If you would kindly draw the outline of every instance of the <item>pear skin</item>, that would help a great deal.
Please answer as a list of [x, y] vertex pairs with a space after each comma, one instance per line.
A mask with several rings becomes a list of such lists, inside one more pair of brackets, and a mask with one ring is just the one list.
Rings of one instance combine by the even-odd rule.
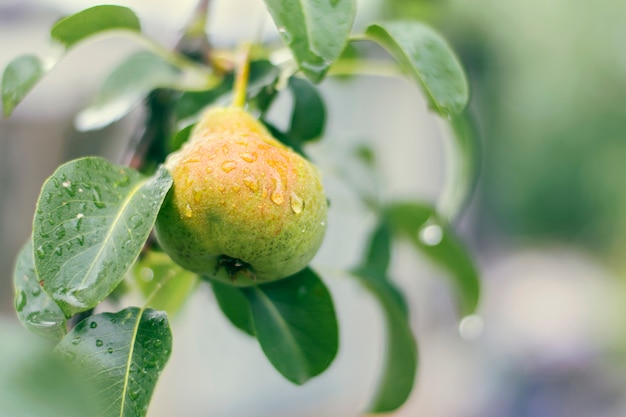
[[165, 200], [158, 217], [155, 228], [160, 245], [177, 263], [189, 270], [210, 278], [239, 286], [259, 284], [287, 277], [303, 269], [311, 260], [319, 249], [326, 231], [327, 203], [319, 172], [313, 164], [272, 137], [265, 127], [242, 108], [212, 108], [204, 114], [192, 133], [190, 140], [178, 151], [170, 155], [165, 164], [173, 179], [173, 185]]

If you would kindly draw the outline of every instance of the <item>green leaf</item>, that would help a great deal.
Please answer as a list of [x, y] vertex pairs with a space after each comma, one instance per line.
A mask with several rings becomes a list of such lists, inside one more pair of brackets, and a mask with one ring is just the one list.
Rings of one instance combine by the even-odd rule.
[[399, 408], [409, 396], [413, 388], [418, 362], [417, 346], [406, 315], [401, 306], [397, 301], [397, 292], [390, 282], [367, 279], [362, 281], [380, 303], [386, 322], [386, 340], [382, 375], [379, 381], [377, 389], [369, 406], [369, 412], [388, 412]]
[[383, 216], [370, 238], [369, 245], [366, 255], [362, 264], [357, 270], [358, 275], [377, 280], [386, 280], [387, 271], [390, 262], [391, 240], [391, 230], [388, 222]]
[[15, 59], [8, 64], [4, 71], [2, 81], [2, 94], [3, 112], [5, 117], [9, 117], [15, 107], [19, 104], [42, 77], [44, 73], [43, 63], [39, 58], [33, 55], [24, 55]]
[[384, 215], [380, 217], [379, 223], [370, 238], [366, 254], [360, 266], [354, 269], [354, 274], [367, 281], [378, 281], [372, 285], [378, 286], [381, 282], [385, 290], [388, 295], [395, 298], [397, 306], [401, 309], [406, 317], [408, 317], [408, 307], [402, 294], [396, 288], [390, 280], [388, 276], [388, 268], [390, 263], [392, 231], [387, 218]]
[[324, 371], [335, 358], [338, 348], [338, 327], [334, 308], [330, 294], [322, 281], [313, 270], [308, 268], [288, 278], [271, 283], [243, 289], [249, 301], [257, 337], [265, 354], [274, 367], [286, 378], [292, 382], [299, 385]]
[[298, 65], [305, 75], [314, 82], [320, 82], [330, 66], [341, 54], [346, 44], [351, 31], [356, 9], [356, 0], [330, 0], [326, 1], [312, 0], [287, 1], [282, 0], [265, 0], [266, 5], [278, 29], [279, 34], [284, 42], [291, 50]]
[[178, 90], [195, 89], [199, 85], [204, 86], [204, 81], [198, 81], [192, 72], [196, 70], [180, 66], [175, 65], [162, 56], [150, 51], [141, 51], [130, 56], [119, 65], [107, 78], [100, 89], [94, 103], [78, 115], [75, 122], [77, 129], [86, 130], [101, 128], [119, 119], [124, 116], [145, 98], [148, 93], [157, 88], [169, 88]]
[[18, 318], [22, 324], [32, 332], [45, 337], [58, 340], [62, 338], [67, 332], [65, 315], [61, 309], [40, 286], [38, 277], [36, 273], [34, 264], [32, 238], [21, 250], [17, 258], [13, 276], [13, 282], [15, 290], [15, 298], [14, 303]]
[[213, 291], [219, 306], [224, 314], [231, 322], [235, 326], [249, 335], [254, 336], [255, 332], [251, 314], [250, 306], [247, 297], [242, 289], [213, 280], [210, 280]]
[[45, 183], [40, 194], [35, 215], [33, 240], [36, 270], [45, 290], [59, 305], [67, 316], [92, 308], [105, 298], [115, 289], [139, 254], [152, 228], [163, 200], [172, 183], [169, 173], [162, 167], [151, 177], [146, 177], [127, 167], [116, 166], [101, 158], [89, 157], [69, 162], [59, 167]]
[[446, 147], [448, 155], [446, 164], [448, 173], [443, 193], [437, 205], [439, 213], [450, 221], [455, 219], [466, 205], [475, 188], [478, 179], [480, 163], [480, 157], [479, 142], [477, 138], [477, 133], [472, 120], [468, 113], [464, 112], [446, 120], [449, 127], [449, 136], [450, 146]]
[[463, 316], [473, 314], [477, 307], [480, 294], [480, 283], [477, 270], [469, 253], [450, 227], [440, 220], [434, 209], [428, 206], [415, 203], [396, 203], [389, 207], [389, 217], [395, 233], [408, 238], [413, 245], [433, 261], [448, 271], [454, 285], [459, 313]]
[[361, 282], [376, 298], [380, 305], [386, 321], [386, 347], [382, 375], [370, 406], [370, 412], [385, 412], [397, 409], [404, 403], [410, 394], [414, 383], [417, 366], [417, 347], [409, 323], [408, 307], [402, 294], [388, 277], [392, 236], [391, 226], [384, 212], [376, 228], [371, 235], [365, 258], [359, 267], [354, 270], [354, 274], [359, 278]]
[[194, 128], [195, 128], [195, 124], [190, 124], [177, 132], [173, 135], [169, 141], [169, 146], [168, 153], [174, 152], [180, 149], [189, 139]]
[[160, 373], [164, 368], [169, 358], [172, 347], [172, 336], [166, 313], [149, 309], [131, 307], [116, 313], [105, 313], [89, 317], [78, 324], [57, 346], [56, 351], [69, 361], [81, 367], [91, 377], [89, 382], [96, 386], [96, 401], [106, 406], [98, 417], [141, 417], [146, 415], [149, 403]]
[[133, 277], [142, 294], [148, 301], [147, 307], [168, 312], [168, 316], [172, 317], [180, 311], [186, 301], [198, 284], [198, 275], [184, 269], [177, 264], [166, 254], [162, 252], [148, 251], [133, 265]]
[[92, 7], [62, 19], [55, 24], [51, 30], [51, 37], [68, 48], [89, 37], [98, 33], [110, 30], [126, 30], [140, 32], [141, 30], [140, 23], [133, 11], [125, 7], [110, 5], [101, 5]]
[[431, 107], [440, 114], [447, 117], [461, 112], [467, 104], [469, 97], [469, 89], [467, 80], [462, 67], [454, 52], [442, 36], [426, 25], [416, 22], [390, 22], [369, 26], [366, 31], [368, 38], [380, 44], [387, 49], [400, 64], [415, 77], [421, 86]]
[[90, 400], [90, 384], [69, 369], [67, 365], [51, 352], [50, 346], [12, 321], [0, 320], [0, 332], [2, 339], [0, 346], [0, 417], [97, 417], [95, 404]]
[[320, 95], [315, 87], [307, 80], [295, 77], [290, 77], [288, 85], [293, 94], [294, 99], [294, 103], [289, 130], [287, 134], [291, 139], [300, 142], [310, 141], [319, 138], [322, 134], [324, 129], [326, 118], [326, 112], [324, 104]]

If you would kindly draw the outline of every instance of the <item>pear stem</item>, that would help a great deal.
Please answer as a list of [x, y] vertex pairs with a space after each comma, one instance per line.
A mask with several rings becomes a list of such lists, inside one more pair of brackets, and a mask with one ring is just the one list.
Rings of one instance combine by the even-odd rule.
[[250, 69], [250, 58], [251, 44], [247, 43], [243, 45], [236, 68], [236, 75], [234, 87], [234, 96], [232, 105], [235, 107], [243, 108], [246, 103], [247, 93], [246, 95]]

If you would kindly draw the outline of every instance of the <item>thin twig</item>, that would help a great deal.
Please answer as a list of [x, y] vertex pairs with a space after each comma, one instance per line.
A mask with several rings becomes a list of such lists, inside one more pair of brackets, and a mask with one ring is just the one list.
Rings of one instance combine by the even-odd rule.
[[250, 61], [251, 45], [247, 42], [243, 47], [238, 60], [236, 70], [236, 75], [234, 89], [234, 96], [232, 106], [243, 108], [245, 105], [247, 97], [247, 88], [250, 71]]

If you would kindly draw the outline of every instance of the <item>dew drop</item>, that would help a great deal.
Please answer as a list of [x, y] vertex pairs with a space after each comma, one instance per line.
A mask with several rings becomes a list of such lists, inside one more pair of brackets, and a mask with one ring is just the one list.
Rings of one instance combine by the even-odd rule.
[[40, 259], [44, 259], [45, 257], [45, 252], [42, 246], [40, 246], [35, 250], [36, 254]]
[[27, 297], [24, 291], [19, 291], [16, 296], [15, 303], [15, 307], [17, 312], [21, 312], [25, 306], [27, 301]]
[[84, 215], [83, 213], [79, 213], [76, 215], [76, 219], [81, 219], [85, 216]]
[[94, 329], [97, 328], [98, 325], [97, 322], [94, 321], [90, 323], [90, 328]]
[[303, 211], [304, 207], [304, 201], [297, 194], [293, 193], [292, 193], [290, 197], [290, 203], [292, 210], [295, 214], [299, 214]]
[[54, 333], [62, 323], [64, 321], [58, 317], [55, 313], [46, 310], [39, 312], [34, 312], [28, 315], [26, 319], [29, 325], [36, 328], [40, 331], [44, 331]]
[[202, 199], [202, 192], [199, 190], [193, 190], [193, 199], [196, 204], [200, 203]]
[[121, 187], [126, 186], [130, 183], [130, 179], [129, 176], [123, 174], [118, 180], [114, 182], [114, 186]]
[[279, 35], [282, 39], [286, 45], [290, 45], [292, 42], [292, 37], [290, 33], [283, 27], [279, 27], [278, 30]]
[[113, 353], [113, 348], [108, 348], [107, 351], [110, 355], [111, 354]]
[[240, 186], [235, 184], [235, 185], [232, 186], [232, 191], [234, 192], [238, 192], [242, 189], [241, 188]]
[[188, 204], [186, 204], [184, 211], [184, 217], [189, 218], [191, 218], [193, 215], [193, 211], [190, 205]]
[[477, 339], [483, 332], [484, 328], [484, 322], [482, 318], [478, 315], [469, 315], [462, 319], [459, 325], [459, 333], [464, 339], [469, 341]]
[[302, 61], [300, 65], [302, 69], [310, 71], [316, 74], [320, 74], [324, 72], [330, 64], [320, 57], [320, 60]]
[[65, 237], [66, 233], [65, 229], [62, 225], [56, 229], [54, 233], [56, 239], [60, 240], [61, 239], [64, 237]]
[[147, 267], [142, 267], [139, 272], [140, 276], [143, 281], [148, 282], [152, 281], [154, 277], [154, 272], [151, 268]]
[[212, 174], [213, 172], [213, 168], [209, 166], [207, 167], [206, 168], [206, 173], [208, 174]]
[[104, 208], [106, 205], [102, 200], [99, 189], [95, 187], [94, 187], [93, 191], [94, 201], [93, 199], [95, 207], [98, 208]]
[[39, 296], [41, 293], [41, 287], [37, 286], [31, 292], [31, 294], [35, 297]]
[[139, 395], [139, 391], [137, 390], [133, 390], [129, 391], [129, 396], [132, 401], [138, 400], [137, 399]]
[[80, 337], [77, 337], [73, 339], [71, 343], [74, 345], [75, 345], [79, 344], [81, 340]]
[[97, 339], [95, 344], [96, 344], [97, 347], [99, 347], [103, 346], [103, 341], [99, 339]]
[[155, 348], [159, 348], [162, 344], [161, 340], [156, 339], [154, 342], [154, 346]]
[[284, 195], [282, 189], [282, 182], [279, 176], [274, 176], [271, 180], [274, 186], [274, 190], [270, 196], [270, 198], [275, 204], [280, 205], [284, 202]]
[[58, 256], [62, 256], [63, 252], [63, 248], [60, 246], [59, 246], [55, 249], [54, 254]]
[[135, 215], [131, 217], [132, 228], [135, 230], [141, 227], [144, 223], [144, 219], [142, 215], [140, 214], [135, 214]]
[[258, 154], [253, 152], [248, 152], [240, 154], [240, 157], [245, 161], [249, 163], [251, 163], [255, 162], [258, 158]]
[[422, 228], [419, 232], [419, 238], [421, 242], [428, 246], [436, 246], [442, 241], [443, 237], [443, 230], [439, 225], [431, 223]]
[[62, 186], [66, 188], [72, 187], [71, 186], [71, 182], [69, 180], [65, 180], [67, 181], [62, 182]]
[[85, 239], [84, 235], [79, 235], [76, 239], [80, 246], [84, 246], [85, 240]]
[[257, 192], [259, 188], [259, 185], [258, 180], [252, 177], [246, 177], [248, 178], [244, 178], [243, 182], [245, 186], [249, 188], [252, 192]]
[[276, 190], [271, 194], [270, 198], [275, 204], [280, 205], [284, 202], [284, 196], [282, 191], [280, 190]]
[[228, 173], [234, 170], [236, 167], [237, 166], [235, 161], [229, 160], [230, 161], [226, 161], [222, 164], [221, 168], [224, 172]]

